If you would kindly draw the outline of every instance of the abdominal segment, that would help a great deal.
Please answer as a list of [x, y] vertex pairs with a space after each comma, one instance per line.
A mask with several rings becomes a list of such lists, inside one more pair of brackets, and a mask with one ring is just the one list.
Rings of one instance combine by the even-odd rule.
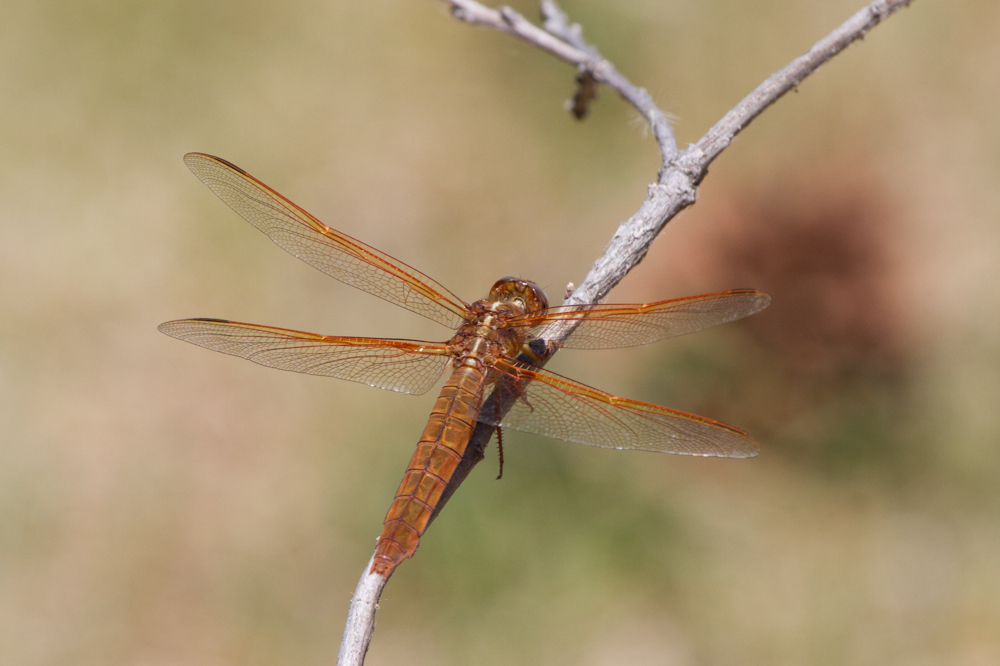
[[387, 577], [403, 560], [412, 556], [442, 494], [460, 461], [474, 429], [481, 405], [485, 375], [478, 367], [462, 366], [456, 369], [444, 386], [433, 409], [424, 432], [385, 519], [383, 531], [377, 545], [371, 572]]

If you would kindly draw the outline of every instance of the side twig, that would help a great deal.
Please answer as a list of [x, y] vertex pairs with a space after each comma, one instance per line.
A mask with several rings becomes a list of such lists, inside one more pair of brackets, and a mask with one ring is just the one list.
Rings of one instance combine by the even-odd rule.
[[[697, 189], [712, 162], [753, 119], [818, 68], [899, 9], [909, 5], [912, 0], [876, 0], [864, 7], [807, 51], [757, 86], [698, 141], [681, 152], [665, 115], [645, 90], [632, 84], [592, 46], [584, 41], [580, 24], [572, 24], [554, 0], [541, 0], [542, 28], [535, 25], [509, 7], [491, 9], [473, 0], [447, 0], [453, 17], [470, 24], [484, 26], [513, 35], [573, 65], [579, 71], [581, 87], [590, 81], [608, 86], [639, 111], [652, 129], [663, 163], [637, 212], [619, 227], [583, 282], [566, 298], [564, 305], [584, 305], [600, 302], [621, 279], [644, 258], [653, 240], [670, 220], [696, 201]], [[352, 600], [337, 666], [361, 666], [374, 628], [374, 612], [387, 579], [371, 573], [369, 561]], [[480, 422], [474, 432], [463, 459], [444, 494], [438, 510], [484, 456], [484, 450], [495, 428]], [[534, 350], [545, 363], [573, 330], [574, 322], [560, 322], [546, 327], [539, 335], [544, 344]], [[489, 405], [483, 409], [506, 411], [503, 406]], [[593, 96], [583, 102], [583, 116]]]
[[662, 158], [665, 164], [678, 155], [678, 149], [673, 132], [664, 114], [656, 105], [647, 91], [632, 84], [608, 61], [601, 56], [597, 49], [584, 42], [579, 24], [571, 24], [554, 0], [544, 0], [540, 8], [545, 21], [544, 29], [536, 26], [510, 7], [502, 6], [496, 10], [484, 6], [474, 0], [447, 0], [452, 8], [452, 14], [455, 18], [474, 25], [483, 25], [518, 37], [529, 43], [550, 53], [576, 67], [580, 73], [610, 87], [635, 108], [649, 122], [659, 146]]

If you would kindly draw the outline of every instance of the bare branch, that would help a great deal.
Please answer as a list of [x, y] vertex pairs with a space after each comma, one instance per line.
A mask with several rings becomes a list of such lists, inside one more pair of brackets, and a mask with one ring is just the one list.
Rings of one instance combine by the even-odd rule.
[[666, 164], [676, 157], [679, 152], [673, 132], [665, 116], [645, 89], [635, 86], [593, 47], [584, 42], [579, 24], [570, 25], [566, 16], [553, 0], [545, 0], [542, 4], [542, 14], [545, 20], [545, 30], [536, 26], [510, 7], [502, 6], [496, 11], [473, 0], [447, 0], [452, 7], [452, 16], [471, 24], [487, 26], [518, 37], [531, 44], [546, 51], [575, 66], [580, 72], [613, 89], [637, 110], [650, 125], [659, 146], [662, 160]]
[[595, 47], [586, 43], [582, 36], [582, 26], [577, 23], [570, 23], [568, 16], [558, 5], [554, 0], [541, 0], [540, 9], [543, 20], [543, 26], [545, 30], [566, 42], [589, 54], [594, 59], [601, 59], [601, 56]]
[[[635, 266], [644, 258], [651, 243], [666, 224], [681, 211], [696, 201], [697, 188], [707, 171], [710, 164], [754, 118], [826, 62], [853, 42], [860, 39], [889, 15], [909, 4], [913, 0], [876, 0], [858, 12], [801, 56], [766, 80], [729, 112], [696, 143], [665, 164], [658, 174], [657, 181], [649, 186], [647, 196], [636, 213], [618, 229], [584, 280], [565, 304], [584, 304], [598, 302]], [[557, 345], [572, 332], [572, 323], [559, 323], [550, 326], [540, 334], [553, 345]]]
[[[508, 6], [493, 10], [473, 0], [446, 0], [452, 7], [452, 16], [467, 23], [486, 26], [520, 38], [575, 66], [579, 72], [615, 90], [650, 122], [664, 163], [637, 212], [621, 224], [585, 279], [565, 300], [564, 305], [596, 303], [603, 299], [620, 280], [644, 258], [653, 240], [671, 219], [696, 201], [697, 189], [712, 162], [755, 117], [839, 52], [860, 38], [894, 12], [910, 4], [911, 0], [875, 0], [787, 66], [767, 79], [711, 128], [699, 141], [680, 152], [667, 119], [644, 89], [634, 86], [583, 39], [581, 26], [572, 23], [553, 0], [540, 0], [544, 29], [536, 26]], [[372, 561], [368, 563], [352, 600], [337, 665], [356, 666], [362, 665], [372, 633], [377, 602], [388, 579], [370, 572]], [[484, 459], [484, 450], [495, 428], [478, 422], [460, 464], [444, 492], [432, 519], [477, 463]], [[532, 348], [544, 364], [575, 327], [573, 321], [549, 325]], [[483, 407], [506, 413], [505, 405]], [[530, 363], [524, 355], [518, 359]]]
[[337, 666], [362, 666], [364, 661], [375, 626], [374, 616], [378, 606], [378, 601], [388, 579], [378, 574], [370, 573], [374, 560], [374, 554], [366, 566], [352, 598], [338, 657]]
[[450, 0], [452, 16], [467, 23], [486, 26], [518, 37], [536, 46], [577, 67], [584, 66], [593, 59], [584, 51], [558, 38], [533, 24], [510, 7], [502, 6], [497, 10], [491, 9], [473, 0]]
[[856, 40], [861, 39], [883, 20], [898, 10], [909, 5], [912, 0], [877, 0], [859, 11], [802, 55], [767, 79], [730, 111], [693, 146], [684, 152], [699, 154], [704, 169], [726, 148], [735, 136], [765, 109], [790, 90], [795, 88], [805, 78]]

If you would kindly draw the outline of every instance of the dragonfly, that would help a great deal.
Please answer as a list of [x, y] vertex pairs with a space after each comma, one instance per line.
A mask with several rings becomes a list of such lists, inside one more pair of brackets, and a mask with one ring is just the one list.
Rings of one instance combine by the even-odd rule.
[[[711, 419], [606, 393], [539, 367], [537, 349], [543, 327], [555, 323], [576, 326], [558, 346], [569, 349], [603, 349], [636, 346], [697, 331], [754, 314], [770, 304], [770, 296], [758, 290], [742, 289], [643, 304], [594, 304], [550, 307], [544, 291], [532, 281], [507, 276], [497, 281], [484, 299], [469, 303], [418, 270], [328, 226], [262, 182], [222, 158], [192, 152], [183, 158], [188, 168], [226, 204], [283, 249], [331, 277], [454, 330], [451, 338], [443, 342], [332, 336], [218, 319], [200, 318], [169, 321], [158, 326], [161, 332], [189, 343], [282, 370], [339, 378], [416, 396], [428, 392], [450, 365], [450, 370], [385, 519], [370, 572], [387, 577], [415, 551], [468, 444], [477, 422], [510, 429], [598, 447], [741, 459], [757, 455], [760, 447], [745, 431]], [[505, 404], [504, 410], [483, 406]]]

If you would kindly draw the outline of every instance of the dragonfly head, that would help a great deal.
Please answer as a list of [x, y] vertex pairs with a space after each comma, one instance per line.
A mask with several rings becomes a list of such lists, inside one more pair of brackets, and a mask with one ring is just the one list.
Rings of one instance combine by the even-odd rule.
[[524, 313], [548, 308], [548, 301], [543, 289], [533, 282], [513, 277], [504, 277], [496, 282], [491, 289], [488, 300], [505, 302]]

